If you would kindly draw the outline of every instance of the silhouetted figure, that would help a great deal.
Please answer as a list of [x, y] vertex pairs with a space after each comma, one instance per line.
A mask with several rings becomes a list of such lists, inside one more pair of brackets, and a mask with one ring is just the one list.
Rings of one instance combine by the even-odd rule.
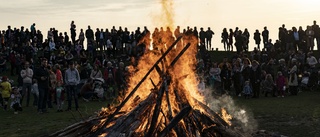
[[315, 20], [313, 22], [312, 28], [314, 32], [314, 38], [317, 42], [317, 49], [320, 50], [320, 31], [319, 24], [318, 26]]
[[243, 50], [246, 52], [248, 52], [249, 46], [249, 42], [250, 34], [248, 30], [247, 29], [246, 27], [243, 33], [244, 41], [244, 45]]
[[229, 29], [229, 33], [228, 42], [228, 46], [231, 50], [232, 52], [233, 50], [233, 41], [234, 33], [232, 29]]
[[262, 32], [263, 43], [264, 45], [268, 42], [269, 36], [269, 32], [266, 26], [265, 26], [263, 31]]
[[243, 51], [244, 40], [244, 36], [243, 38], [241, 30], [238, 30], [237, 33], [238, 33], [236, 37], [235, 38], [235, 43], [236, 49], [238, 54]]
[[199, 34], [200, 41], [200, 45], [206, 45], [207, 47], [207, 50], [211, 50], [208, 48], [208, 45], [205, 44], [206, 33], [203, 29], [201, 26]]
[[75, 45], [76, 37], [76, 24], [75, 26], [74, 21], [71, 21], [70, 28], [70, 32], [71, 36], [72, 44]]
[[94, 37], [94, 33], [89, 24], [88, 28], [85, 33], [85, 37], [87, 38], [87, 44], [92, 43], [93, 43]]
[[197, 41], [197, 45], [199, 43], [198, 39], [199, 37], [199, 33], [197, 29], [197, 27], [194, 27], [193, 33], [194, 35], [197, 39], [196, 38]]
[[307, 26], [306, 35], [307, 49], [307, 51], [313, 51], [314, 47], [314, 36], [315, 32], [313, 31], [311, 26]]
[[210, 28], [209, 26], [208, 29], [206, 32], [206, 44], [208, 48], [209, 46], [209, 49], [212, 49], [212, 46], [211, 41], [214, 34], [214, 33]]
[[[220, 41], [222, 42], [224, 46], [224, 50], [227, 51], [225, 50], [230, 51], [230, 48], [228, 44], [228, 36], [229, 38], [228, 33], [226, 28], [224, 28], [222, 33], [221, 36], [222, 40]], [[227, 50], [226, 48], [227, 45]]]
[[256, 44], [258, 49], [260, 50], [260, 47], [261, 39], [259, 30], [256, 30], [255, 34], [254, 32], [254, 36], [255, 44]]
[[293, 44], [294, 49], [297, 50], [299, 48], [300, 50], [300, 38], [299, 33], [296, 27], [292, 27], [292, 33], [294, 41]]

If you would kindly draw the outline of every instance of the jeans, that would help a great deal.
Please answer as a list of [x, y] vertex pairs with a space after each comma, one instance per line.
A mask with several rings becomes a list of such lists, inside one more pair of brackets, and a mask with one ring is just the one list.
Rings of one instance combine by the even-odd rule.
[[39, 95], [38, 106], [38, 111], [46, 111], [46, 106], [48, 94], [49, 88], [39, 87], [38, 86], [39, 91]]
[[22, 107], [23, 101], [23, 99], [25, 95], [27, 95], [27, 99], [26, 106], [29, 106], [30, 96], [31, 88], [32, 84], [30, 83], [23, 83], [22, 92], [22, 97], [20, 102]]
[[77, 88], [77, 86], [75, 85], [67, 85], [66, 88], [67, 94], [68, 106], [68, 110], [72, 109], [71, 108], [72, 102], [72, 96], [74, 97], [76, 110], [79, 108], [78, 103]]

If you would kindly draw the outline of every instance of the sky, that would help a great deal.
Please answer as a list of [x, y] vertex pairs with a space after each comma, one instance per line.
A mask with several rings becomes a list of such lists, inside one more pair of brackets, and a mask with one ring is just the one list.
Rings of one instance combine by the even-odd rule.
[[[32, 23], [36, 23], [36, 29], [40, 29], [46, 37], [48, 29], [53, 27], [62, 32], [67, 31], [70, 35], [70, 24], [73, 19], [77, 27], [77, 35], [81, 28], [86, 29], [89, 24], [93, 29], [100, 28], [110, 28], [113, 26], [117, 26], [127, 27], [130, 31], [134, 31], [138, 27], [148, 26], [149, 30], [153, 30], [154, 27], [163, 25], [162, 23], [167, 20], [161, 16], [164, 10], [161, 6], [161, 0], [66, 0], [2, 0], [0, 7], [0, 30], [6, 29], [8, 25], [19, 28], [23, 26], [30, 28]], [[253, 34], [256, 29], [262, 31], [264, 26], [267, 26], [270, 32], [270, 37], [274, 42], [277, 38], [278, 29], [283, 23], [288, 28], [301, 26], [305, 29], [307, 25], [312, 25], [314, 19], [320, 23], [320, 0], [168, 0], [172, 2], [170, 16], [172, 16], [173, 26], [179, 25], [183, 28], [197, 26], [198, 28], [202, 27], [206, 30], [209, 26], [215, 33], [213, 40], [213, 47], [220, 50], [224, 47], [220, 44], [222, 28], [233, 28], [238, 27], [242, 30], [247, 27], [251, 35], [249, 48], [253, 49], [254, 45]]]

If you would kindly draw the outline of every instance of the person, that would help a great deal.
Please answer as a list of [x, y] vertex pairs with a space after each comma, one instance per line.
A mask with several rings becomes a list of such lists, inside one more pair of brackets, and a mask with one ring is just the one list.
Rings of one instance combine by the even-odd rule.
[[313, 71], [318, 63], [317, 59], [312, 55], [312, 52], [310, 52], [307, 54], [307, 58], [306, 59], [308, 67], [310, 71]]
[[69, 68], [65, 71], [65, 82], [67, 95], [68, 105], [67, 111], [70, 111], [71, 109], [72, 101], [72, 97], [74, 97], [75, 103], [75, 107], [77, 111], [79, 107], [78, 105], [77, 88], [77, 86], [80, 81], [80, 77], [79, 73], [77, 69], [75, 69], [75, 65], [73, 61], [72, 60], [69, 64]]
[[274, 83], [273, 78], [271, 74], [267, 74], [265, 79], [262, 84], [262, 89], [263, 91], [261, 92], [265, 94], [265, 98], [266, 96], [267, 98], [268, 94], [275, 94], [273, 93], [274, 89]]
[[[224, 50], [226, 51], [230, 51], [230, 48], [228, 44], [228, 39], [229, 35], [226, 28], [224, 28], [222, 33], [221, 36], [222, 40], [221, 41], [224, 45]], [[226, 48], [227, 45], [227, 50]]]
[[276, 81], [276, 85], [278, 93], [278, 97], [284, 97], [285, 92], [286, 88], [286, 80], [281, 71], [279, 71], [278, 74]]
[[217, 63], [215, 62], [212, 67], [211, 66], [209, 72], [210, 80], [210, 84], [214, 89], [215, 83], [216, 82], [221, 82], [220, 73], [221, 73], [221, 69], [219, 68]]
[[313, 22], [312, 29], [314, 32], [314, 39], [316, 40], [317, 44], [317, 48], [319, 51], [320, 47], [320, 28], [315, 19]]
[[7, 111], [7, 107], [10, 96], [10, 94], [12, 91], [11, 84], [9, 83], [8, 78], [7, 76], [3, 76], [1, 80], [3, 81], [0, 83], [1, 93], [1, 97], [2, 95], [3, 103], [2, 105], [5, 111], [6, 109]]
[[63, 97], [64, 94], [63, 93], [64, 89], [62, 85], [62, 82], [57, 82], [57, 85], [55, 91], [56, 96], [57, 108], [57, 112], [63, 112], [63, 110], [62, 110], [64, 102], [63, 103], [64, 99], [64, 95]]
[[33, 79], [33, 83], [31, 87], [31, 93], [32, 93], [34, 98], [33, 105], [33, 106], [37, 106], [38, 102], [39, 94], [38, 83], [36, 79]]
[[[94, 33], [90, 26], [88, 26], [88, 28], [85, 32], [85, 36], [87, 40], [87, 44], [92, 43], [93, 43], [94, 37]], [[81, 40], [82, 42], [82, 39]]]
[[43, 58], [41, 62], [41, 66], [38, 68], [36, 70], [34, 74], [34, 78], [37, 80], [38, 84], [39, 95], [38, 108], [38, 113], [42, 114], [43, 113], [47, 112], [46, 107], [48, 94], [49, 88], [49, 72], [47, 68], [48, 63], [46, 58]]
[[313, 31], [311, 26], [307, 26], [307, 28], [305, 32], [306, 32], [306, 37], [307, 47], [307, 51], [313, 51], [314, 45], [314, 31]]
[[232, 78], [235, 91], [236, 96], [241, 96], [241, 89], [242, 91], [241, 86], [242, 79], [241, 68], [241, 59], [239, 58], [237, 58], [233, 65], [232, 70]]
[[103, 76], [101, 70], [99, 69], [99, 65], [95, 64], [92, 71], [91, 70], [90, 78], [93, 79], [99, 78], [103, 78]]
[[252, 62], [252, 66], [250, 72], [250, 80], [252, 87], [253, 93], [254, 93], [253, 97], [255, 98], [259, 98], [260, 93], [260, 89], [261, 73], [261, 68], [258, 62], [259, 61], [253, 60]]
[[56, 75], [51, 66], [48, 66], [49, 76], [50, 86], [49, 84], [50, 89], [49, 87], [48, 102], [47, 101], [48, 105], [48, 108], [53, 108], [52, 103], [52, 102], [56, 101], [54, 99], [55, 92], [57, 81]]
[[233, 41], [234, 33], [232, 29], [229, 29], [228, 43], [228, 47], [232, 50], [230, 51], [233, 51]]
[[297, 73], [298, 69], [296, 63], [297, 65], [297, 61], [294, 57], [291, 61], [291, 69], [289, 71], [289, 80], [288, 84], [289, 86], [289, 90], [292, 95], [297, 95], [298, 91], [298, 82]]
[[80, 28], [80, 32], [78, 40], [79, 40], [79, 44], [83, 46], [84, 38], [85, 40], [85, 35], [82, 28], [81, 30]]
[[227, 64], [224, 64], [221, 70], [220, 76], [221, 78], [222, 85], [224, 90], [230, 91], [231, 81], [232, 77], [231, 76], [231, 71], [227, 66]]
[[73, 45], [75, 45], [75, 41], [77, 40], [75, 40], [76, 34], [76, 26], [73, 20], [72, 22], [71, 20], [70, 29], [71, 38]]
[[250, 82], [249, 81], [245, 81], [243, 89], [243, 92], [245, 99], [249, 99], [252, 93], [252, 88], [251, 90]]
[[14, 109], [14, 114], [18, 114], [18, 111], [22, 111], [22, 106], [20, 102], [20, 101], [22, 97], [18, 89], [19, 88], [13, 88], [12, 90], [13, 94], [11, 94], [11, 99], [12, 99], [10, 107], [13, 109]]
[[254, 38], [256, 45], [257, 43], [257, 47], [260, 51], [260, 41], [261, 43], [260, 33], [258, 29], [257, 29], [255, 33], [254, 34]]
[[25, 95], [27, 95], [27, 99], [26, 106], [28, 107], [29, 105], [30, 95], [32, 83], [33, 71], [30, 67], [29, 69], [30, 64], [27, 60], [24, 64], [24, 66], [23, 70], [21, 70], [20, 74], [23, 80], [23, 84], [22, 93], [21, 102], [20, 102], [22, 106], [22, 102]]
[[250, 34], [247, 28], [245, 28], [245, 29], [242, 35], [243, 35], [244, 41], [243, 50], [246, 52], [248, 52], [249, 46], [249, 42]]
[[[266, 45], [269, 39], [269, 32], [266, 26], [265, 25], [263, 32], [262, 30], [263, 44]], [[264, 47], [265, 47], [265, 46], [264, 45]]]
[[89, 102], [89, 101], [94, 94], [93, 89], [94, 91], [94, 83], [92, 78], [89, 78], [85, 84], [81, 87], [80, 93], [83, 98], [84, 101]]
[[0, 73], [5, 72], [7, 69], [7, 65], [6, 64], [7, 62], [5, 58], [1, 55], [0, 56]]
[[206, 44], [208, 49], [213, 49], [211, 45], [212, 38], [215, 33], [209, 28], [211, 27], [208, 27], [208, 30], [207, 30], [205, 35], [206, 39]]
[[[200, 29], [199, 35], [200, 41], [200, 45], [206, 45], [205, 40], [206, 36], [206, 32], [204, 31], [202, 27]], [[207, 48], [207, 50], [209, 50], [211, 49], [208, 49], [208, 45]], [[197, 36], [197, 38], [198, 38], [198, 37]]]

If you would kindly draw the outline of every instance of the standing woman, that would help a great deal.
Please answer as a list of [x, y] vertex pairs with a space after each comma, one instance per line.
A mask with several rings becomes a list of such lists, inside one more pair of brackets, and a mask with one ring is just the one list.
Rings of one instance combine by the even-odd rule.
[[232, 52], [233, 50], [233, 41], [234, 33], [232, 29], [229, 29], [229, 33], [228, 42], [228, 47], [232, 48], [231, 49]]
[[260, 51], [260, 47], [261, 39], [259, 30], [256, 30], [255, 34], [254, 32], [254, 36], [255, 44], [257, 44], [257, 47]]
[[221, 36], [222, 40], [222, 42], [224, 45], [224, 49], [226, 52], [226, 45], [227, 47], [227, 51], [230, 51], [230, 48], [228, 42], [228, 33], [226, 28], [224, 28]]
[[291, 67], [289, 73], [289, 80], [288, 84], [289, 86], [289, 90], [292, 95], [297, 95], [298, 90], [298, 86], [297, 71], [297, 61], [294, 57], [291, 61]]

